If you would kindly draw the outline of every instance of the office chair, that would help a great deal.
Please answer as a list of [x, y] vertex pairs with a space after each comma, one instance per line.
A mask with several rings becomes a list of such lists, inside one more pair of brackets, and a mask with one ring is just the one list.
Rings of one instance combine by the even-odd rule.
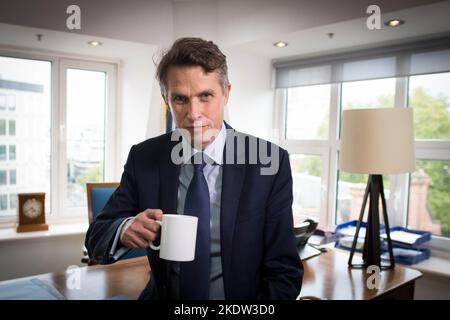
[[[101, 212], [104, 207], [112, 194], [116, 189], [119, 185], [119, 183], [86, 183], [87, 194], [88, 208], [88, 216], [89, 224], [91, 224]], [[125, 254], [119, 258], [119, 260], [128, 259], [146, 255], [145, 249], [131, 249]], [[81, 261], [90, 265], [97, 264], [94, 260], [88, 257], [86, 248], [84, 248], [84, 256]]]

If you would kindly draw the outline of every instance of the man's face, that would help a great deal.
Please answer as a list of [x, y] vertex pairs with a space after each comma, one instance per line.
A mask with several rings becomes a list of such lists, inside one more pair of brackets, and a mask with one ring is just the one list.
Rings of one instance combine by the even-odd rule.
[[228, 84], [224, 91], [219, 81], [219, 76], [217, 72], [205, 73], [202, 67], [198, 66], [179, 66], [169, 68], [167, 76], [167, 95], [166, 100], [176, 121], [178, 128], [188, 130], [190, 141], [193, 146], [204, 148], [211, 143], [221, 128], [224, 116], [224, 109], [227, 103], [231, 86]]

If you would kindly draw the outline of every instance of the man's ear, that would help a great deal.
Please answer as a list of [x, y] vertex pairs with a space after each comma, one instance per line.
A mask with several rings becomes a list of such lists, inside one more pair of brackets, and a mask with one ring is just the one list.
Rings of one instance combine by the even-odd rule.
[[229, 96], [231, 89], [231, 85], [229, 82], [226, 86], [226, 87], [224, 91], [225, 104], [223, 105], [227, 105], [229, 97]]

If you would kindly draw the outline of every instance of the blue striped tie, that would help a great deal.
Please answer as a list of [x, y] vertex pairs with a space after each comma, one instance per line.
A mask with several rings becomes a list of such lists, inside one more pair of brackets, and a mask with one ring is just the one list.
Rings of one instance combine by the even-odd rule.
[[198, 223], [196, 243], [195, 257], [194, 261], [186, 262], [181, 262], [180, 269], [180, 298], [186, 300], [200, 300], [209, 298], [210, 272], [210, 201], [208, 185], [203, 173], [203, 170], [206, 164], [203, 158], [203, 154], [199, 152], [193, 158], [194, 162], [193, 167], [194, 168], [193, 177], [187, 191], [184, 210], [184, 214], [198, 217]]

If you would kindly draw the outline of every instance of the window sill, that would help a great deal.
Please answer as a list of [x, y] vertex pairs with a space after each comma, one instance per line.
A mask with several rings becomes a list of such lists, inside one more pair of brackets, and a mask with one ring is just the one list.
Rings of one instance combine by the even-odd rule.
[[440, 277], [444, 277], [450, 279], [450, 255], [449, 253], [433, 250], [432, 255], [429, 259], [423, 261], [417, 264], [409, 266], [408, 267], [415, 269], [425, 274], [428, 274]]
[[33, 239], [49, 238], [56, 237], [72, 235], [85, 234], [89, 226], [89, 223], [68, 223], [66, 224], [51, 224], [48, 231], [40, 231], [20, 233], [16, 233], [16, 227], [10, 228], [0, 229], [0, 242]]

